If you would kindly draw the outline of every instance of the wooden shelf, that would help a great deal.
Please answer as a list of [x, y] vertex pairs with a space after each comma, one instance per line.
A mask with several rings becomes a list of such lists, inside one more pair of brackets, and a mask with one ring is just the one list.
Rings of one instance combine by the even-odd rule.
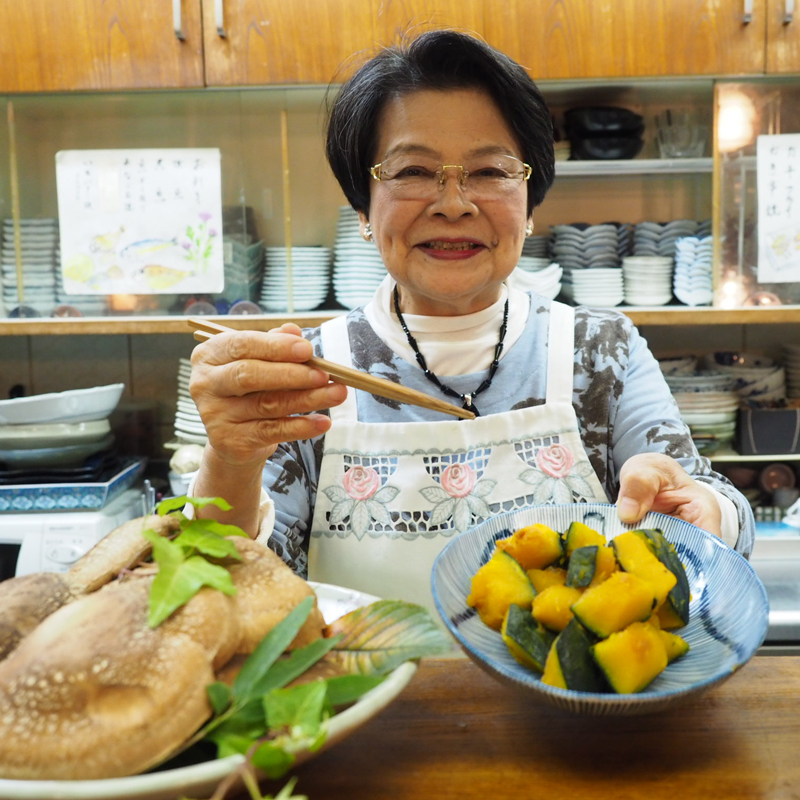
[[744, 455], [732, 451], [724, 450], [720, 450], [707, 457], [713, 462], [770, 462], [793, 461], [800, 461], [800, 454]]
[[556, 161], [556, 176], [563, 177], [647, 175], [656, 177], [667, 174], [682, 174], [713, 173], [713, 158], [650, 159], [606, 160], [576, 161]]
[[[0, 336], [119, 334], [165, 334], [190, 332], [184, 316], [117, 316], [111, 317], [74, 318], [0, 319]], [[729, 309], [676, 306], [652, 307], [616, 307], [638, 326], [734, 325], [759, 324], [800, 323], [800, 306], [787, 306]], [[313, 312], [213, 317], [228, 326], [239, 329], [269, 330], [290, 320], [302, 327], [314, 327], [329, 319], [347, 313], [342, 310], [322, 310]]]

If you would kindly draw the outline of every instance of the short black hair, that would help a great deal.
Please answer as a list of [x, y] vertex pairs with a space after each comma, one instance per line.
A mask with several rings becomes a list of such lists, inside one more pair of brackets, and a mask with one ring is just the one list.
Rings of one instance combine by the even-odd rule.
[[522, 159], [532, 167], [532, 175], [528, 182], [528, 214], [542, 202], [553, 181], [555, 172], [552, 118], [541, 92], [522, 66], [474, 36], [451, 30], [432, 30], [395, 46], [387, 47], [364, 63], [342, 86], [329, 109], [326, 142], [326, 156], [336, 178], [353, 208], [368, 215], [370, 200], [370, 167], [375, 163], [379, 118], [388, 101], [417, 90], [480, 89], [492, 98], [515, 137], [522, 153]]

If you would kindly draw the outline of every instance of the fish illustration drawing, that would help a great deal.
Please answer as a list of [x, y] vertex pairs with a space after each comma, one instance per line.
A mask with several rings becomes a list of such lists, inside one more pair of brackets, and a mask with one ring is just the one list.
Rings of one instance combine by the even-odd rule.
[[165, 250], [177, 246], [177, 239], [161, 239], [155, 238], [142, 240], [129, 244], [121, 250], [120, 256], [124, 258], [136, 258], [148, 256]]
[[164, 290], [169, 288], [192, 275], [193, 273], [156, 264], [148, 264], [142, 268], [142, 274], [149, 287], [154, 291]]
[[118, 231], [110, 233], [97, 235], [92, 238], [89, 248], [91, 252], [95, 252], [110, 253], [114, 251], [117, 245], [119, 239], [126, 229], [121, 225]]

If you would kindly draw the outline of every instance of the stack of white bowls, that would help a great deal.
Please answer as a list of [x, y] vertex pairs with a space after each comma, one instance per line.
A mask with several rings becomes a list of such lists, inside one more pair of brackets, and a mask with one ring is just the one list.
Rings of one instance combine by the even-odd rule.
[[263, 279], [264, 257], [264, 246], [262, 241], [253, 243], [249, 235], [239, 234], [223, 235], [224, 275], [224, 286], [221, 296], [231, 304], [241, 300], [253, 301], [258, 298], [260, 286]]
[[784, 367], [786, 379], [786, 392], [787, 398], [800, 398], [800, 344], [784, 344], [782, 350], [782, 362]]
[[624, 280], [624, 297], [626, 304], [637, 306], [652, 306], [665, 305], [672, 300], [672, 287], [673, 259], [663, 256], [629, 256], [622, 259], [622, 268]]
[[563, 271], [559, 265], [545, 258], [538, 259], [531, 257], [522, 256], [516, 268], [508, 278], [508, 284], [526, 292], [531, 291], [550, 299], [555, 299], [562, 290], [561, 278]]
[[713, 237], [709, 236], [702, 237], [692, 236], [678, 238], [675, 243], [675, 265], [673, 281], [674, 295], [683, 303], [690, 306], [710, 305], [713, 301], [713, 274], [712, 263]]
[[751, 404], [772, 403], [786, 398], [786, 383], [784, 367], [771, 358], [754, 353], [721, 351], [706, 356], [706, 363], [709, 368], [734, 380], [734, 390], [739, 398]]
[[542, 258], [547, 258], [550, 239], [550, 235], [536, 235], [525, 238], [522, 250], [522, 255], [527, 257]]
[[594, 268], [590, 269], [565, 271], [562, 283], [562, 293], [576, 304], [597, 307], [612, 307], [621, 304], [624, 299], [623, 275], [621, 267], [615, 268]]
[[665, 379], [676, 401], [682, 418], [689, 428], [693, 436], [706, 442], [713, 441], [716, 446], [730, 444], [735, 434], [738, 409], [740, 401], [734, 389], [734, 381], [730, 376], [714, 371], [699, 370], [692, 373], [665, 374]]
[[658, 359], [659, 367], [665, 376], [672, 375], [684, 375], [694, 373], [697, 368], [698, 358], [693, 355], [687, 355], [683, 356], [677, 356], [665, 357]]
[[[292, 275], [291, 290], [294, 311], [308, 311], [316, 308], [324, 302], [327, 297], [330, 285], [330, 272], [331, 252], [328, 247], [291, 247]], [[266, 247], [266, 263], [263, 274], [260, 304], [263, 310], [270, 312], [287, 311], [289, 306], [288, 256], [286, 247]]]
[[333, 262], [333, 282], [335, 297], [338, 303], [349, 309], [365, 304], [369, 301], [386, 274], [386, 270], [375, 243], [365, 241], [360, 233], [358, 215], [350, 206], [342, 206], [339, 210]]
[[556, 225], [551, 228], [552, 234], [551, 250], [554, 258], [565, 270], [598, 269], [618, 268], [620, 264], [620, 251], [619, 228], [614, 224], [587, 225], [581, 222], [570, 225]]
[[49, 316], [58, 303], [56, 295], [56, 277], [59, 262], [57, 254], [59, 239], [58, 220], [53, 218], [39, 219], [20, 219], [21, 260], [23, 272], [22, 301], [20, 301], [20, 287], [18, 281], [13, 219], [3, 219], [2, 242], [0, 246], [0, 255], [2, 294], [2, 304], [8, 314], [12, 314], [15, 308], [21, 305], [31, 308], [41, 316]]
[[179, 362], [177, 381], [178, 386], [176, 411], [174, 423], [174, 433], [179, 444], [194, 444], [205, 445], [208, 440], [207, 434], [197, 408], [189, 392], [189, 385], [191, 373], [191, 363], [189, 359], [181, 358]]
[[676, 241], [680, 238], [690, 236], [707, 236], [710, 231], [709, 227], [710, 223], [687, 219], [662, 223], [650, 221], [643, 221], [635, 226], [633, 241], [633, 255], [654, 255], [675, 258]]

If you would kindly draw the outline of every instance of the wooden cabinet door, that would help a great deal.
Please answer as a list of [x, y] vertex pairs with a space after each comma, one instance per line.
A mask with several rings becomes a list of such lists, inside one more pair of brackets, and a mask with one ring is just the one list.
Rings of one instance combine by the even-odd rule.
[[373, 47], [371, 0], [223, 0], [221, 21], [214, 16], [221, 0], [203, 0], [203, 9], [206, 75], [206, 85], [241, 85], [314, 83], [325, 84], [336, 78], [354, 54]]
[[200, 0], [182, 0], [181, 19], [183, 39], [179, 39], [174, 30], [172, 3], [161, 0], [0, 0], [0, 93], [203, 86], [203, 77]]
[[754, 11], [750, 23], [744, 21], [745, 0], [503, 0], [486, 7], [485, 34], [488, 41], [524, 65], [535, 79], [734, 74], [758, 74], [764, 72], [765, 0], [753, 0]]
[[373, 0], [373, 7], [375, 34], [377, 41], [383, 44], [394, 44], [406, 34], [412, 35], [433, 27], [447, 27], [483, 35], [484, 29], [484, 7], [503, 0]]
[[[800, 3], [783, 0], [768, 0], [769, 6], [767, 14], [766, 59], [766, 72], [775, 74], [800, 72]], [[794, 10], [792, 15], [792, 6]]]

